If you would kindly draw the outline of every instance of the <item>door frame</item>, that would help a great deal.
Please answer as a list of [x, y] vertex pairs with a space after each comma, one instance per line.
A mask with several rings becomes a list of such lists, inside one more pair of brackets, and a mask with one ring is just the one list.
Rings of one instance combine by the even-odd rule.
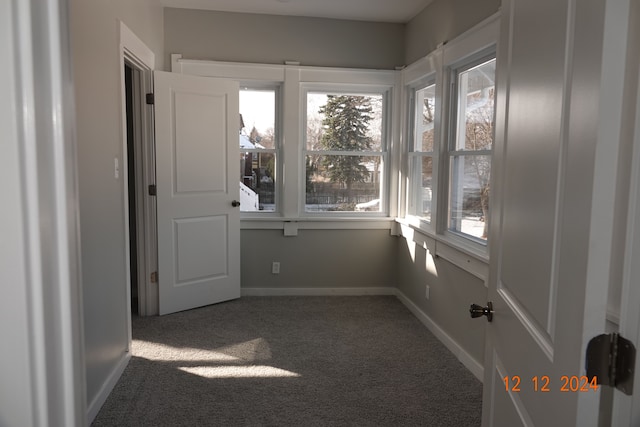
[[[155, 54], [120, 20], [120, 62], [122, 153], [122, 164], [120, 168], [123, 174], [123, 210], [125, 230], [126, 301], [127, 311], [127, 330], [129, 346], [131, 341], [131, 294], [130, 265], [131, 255], [129, 247], [130, 238], [128, 188], [131, 181], [136, 187], [136, 214], [138, 280], [139, 316], [157, 315], [157, 287], [151, 281], [151, 273], [156, 270], [157, 265], [155, 200], [148, 195], [147, 187], [155, 183], [155, 158], [153, 124], [153, 107], [145, 103], [145, 95], [153, 92], [153, 71], [155, 67]], [[128, 176], [126, 94], [124, 66], [126, 64], [134, 70], [134, 102], [133, 115], [135, 134], [135, 159], [136, 176], [133, 180]]]

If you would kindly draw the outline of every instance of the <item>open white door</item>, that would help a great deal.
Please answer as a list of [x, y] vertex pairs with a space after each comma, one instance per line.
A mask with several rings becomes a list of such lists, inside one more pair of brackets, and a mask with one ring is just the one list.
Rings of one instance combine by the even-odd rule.
[[156, 147], [158, 255], [159, 309], [160, 315], [207, 305], [240, 297], [239, 209], [234, 201], [238, 198], [238, 148], [239, 88], [237, 82], [163, 72], [154, 72]]
[[609, 78], [616, 72], [601, 65], [609, 60], [603, 52], [606, 29], [605, 9], [612, 2], [556, 0], [523, 1], [505, 0], [501, 10], [502, 23], [498, 59], [498, 105], [496, 115], [496, 140], [492, 194], [491, 268], [488, 294], [494, 310], [492, 322], [488, 324], [485, 363], [483, 426], [561, 426], [598, 425], [599, 394], [585, 376], [585, 349], [590, 337], [604, 333], [614, 216], [612, 206], [615, 201], [617, 149], [616, 128], [605, 129], [620, 112], [619, 80]]

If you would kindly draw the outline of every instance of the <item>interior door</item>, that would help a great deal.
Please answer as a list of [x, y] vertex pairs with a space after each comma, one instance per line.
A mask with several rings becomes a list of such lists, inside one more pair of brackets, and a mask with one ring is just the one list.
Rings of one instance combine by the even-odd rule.
[[156, 147], [158, 258], [159, 310], [161, 315], [211, 304], [240, 297], [239, 209], [234, 202], [238, 197], [238, 134], [239, 88], [237, 82], [164, 72], [154, 72]]
[[[559, 426], [598, 425], [599, 392], [585, 378], [584, 353], [588, 338], [604, 331], [610, 253], [600, 257], [593, 256], [611, 239], [607, 216], [596, 214], [596, 202], [608, 195], [595, 189], [615, 182], [615, 172], [606, 176], [597, 175], [595, 167], [603, 115], [601, 81], [604, 16], [604, 1], [543, 0], [537, 1], [503, 0], [498, 64], [499, 102], [496, 113], [496, 139], [492, 192], [490, 281], [488, 294], [494, 310], [492, 321], [487, 329], [485, 362], [483, 426]], [[594, 285], [593, 278], [604, 274], [604, 281]], [[598, 205], [601, 211], [611, 207]]]

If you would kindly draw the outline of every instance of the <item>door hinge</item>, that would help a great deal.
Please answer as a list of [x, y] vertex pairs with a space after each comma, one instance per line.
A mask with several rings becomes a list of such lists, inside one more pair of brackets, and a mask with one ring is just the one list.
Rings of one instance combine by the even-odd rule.
[[156, 196], [157, 194], [157, 189], [156, 185], [149, 185], [148, 188], [148, 194], [151, 196]]
[[587, 377], [591, 379], [596, 376], [596, 382], [600, 385], [608, 385], [617, 389], [628, 395], [632, 395], [633, 389], [636, 349], [632, 342], [622, 337], [616, 333], [599, 335], [591, 339], [587, 347], [586, 356], [586, 365]]
[[157, 283], [158, 278], [158, 274], [157, 272], [153, 272], [152, 274], [151, 272], [150, 279], [151, 283]]
[[146, 96], [146, 104], [150, 105], [154, 105], [155, 100], [154, 97], [154, 93], [147, 93]]

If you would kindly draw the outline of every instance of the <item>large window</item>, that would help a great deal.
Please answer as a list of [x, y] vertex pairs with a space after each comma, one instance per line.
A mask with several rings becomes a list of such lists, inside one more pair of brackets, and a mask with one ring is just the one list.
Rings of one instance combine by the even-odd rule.
[[494, 119], [495, 75], [496, 61], [494, 57], [468, 64], [452, 71], [453, 84], [451, 98], [453, 107], [449, 143], [449, 230], [455, 233], [482, 243], [486, 242], [488, 231], [488, 219], [490, 188], [491, 154], [494, 136]]
[[407, 139], [408, 166], [407, 213], [411, 224], [456, 246], [482, 257], [487, 255], [486, 247], [489, 225], [491, 161], [494, 135], [495, 85], [496, 58], [494, 49], [471, 52], [458, 46], [452, 46], [438, 51], [405, 71], [408, 114]]
[[[182, 73], [234, 80], [239, 83], [240, 128], [239, 133], [239, 179], [240, 207], [243, 228], [270, 229], [285, 228], [292, 236], [299, 227], [325, 227], [332, 223], [325, 220], [346, 221], [340, 225], [358, 228], [385, 227], [390, 223], [389, 215], [396, 215], [397, 207], [389, 204], [389, 192], [395, 192], [389, 181], [388, 140], [391, 133], [389, 104], [400, 99], [392, 96], [399, 72], [390, 70], [363, 70], [298, 66], [293, 65], [247, 64], [179, 59], [171, 65]], [[353, 221], [357, 217], [367, 218], [366, 222]]]
[[277, 169], [278, 137], [276, 111], [277, 90], [275, 88], [263, 89], [242, 88], [239, 95], [240, 111], [240, 132], [239, 136], [240, 154], [240, 209], [244, 212], [262, 211], [269, 212], [276, 211], [278, 173]]
[[386, 96], [381, 93], [343, 93], [331, 91], [307, 91], [306, 96], [306, 138], [304, 150], [304, 208], [306, 212], [384, 212], [382, 187], [386, 152], [385, 129]]
[[433, 202], [434, 166], [434, 158], [436, 147], [435, 133], [436, 85], [432, 82], [411, 90], [411, 105], [413, 117], [413, 128], [411, 133], [410, 166], [410, 198], [409, 203], [410, 213], [419, 217], [424, 221], [431, 223]]

